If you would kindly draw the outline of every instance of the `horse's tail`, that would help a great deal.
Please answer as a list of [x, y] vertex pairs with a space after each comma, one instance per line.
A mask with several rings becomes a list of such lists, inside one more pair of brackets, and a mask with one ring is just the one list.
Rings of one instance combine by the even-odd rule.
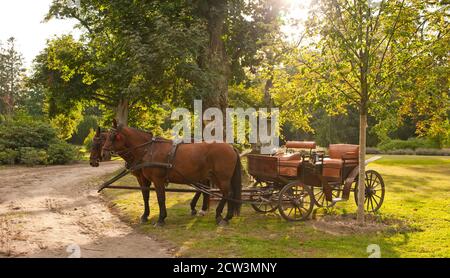
[[239, 151], [236, 149], [234, 149], [237, 155], [237, 161], [231, 181], [231, 198], [239, 201], [234, 201], [229, 203], [229, 204], [233, 204], [233, 209], [234, 215], [238, 216], [240, 213], [240, 211], [242, 203], [240, 202], [242, 198], [242, 175], [241, 177], [242, 171], [242, 166], [240, 158]]

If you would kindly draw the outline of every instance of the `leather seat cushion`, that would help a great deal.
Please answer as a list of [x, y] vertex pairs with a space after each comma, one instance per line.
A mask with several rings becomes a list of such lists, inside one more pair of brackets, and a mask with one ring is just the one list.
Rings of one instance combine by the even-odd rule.
[[279, 174], [283, 176], [295, 177], [298, 175], [298, 171], [299, 167], [301, 164], [301, 160], [279, 160]]
[[337, 159], [325, 158], [323, 162], [324, 166], [324, 168], [335, 168], [339, 169], [342, 168], [343, 164], [343, 160], [341, 159]]
[[287, 149], [288, 148], [292, 148], [307, 149], [315, 149], [316, 147], [316, 143], [312, 141], [287, 141], [285, 145]]
[[301, 160], [301, 156], [300, 153], [295, 153], [295, 154], [279, 156], [279, 160], [282, 161], [290, 161], [294, 160], [295, 161]]
[[354, 159], [358, 160], [359, 149], [359, 145], [343, 144], [330, 144], [329, 149], [329, 157], [333, 159], [343, 159], [341, 158], [350, 159]]

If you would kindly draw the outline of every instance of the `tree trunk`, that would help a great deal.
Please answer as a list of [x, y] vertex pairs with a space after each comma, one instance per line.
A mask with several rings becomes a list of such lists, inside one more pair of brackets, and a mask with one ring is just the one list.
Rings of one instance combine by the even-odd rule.
[[[273, 75], [271, 75], [266, 81], [264, 89], [264, 101], [265, 107], [269, 110], [267, 111], [271, 111], [273, 102], [271, 94], [271, 90], [273, 87]], [[260, 151], [263, 146], [260, 136], [259, 132], [259, 121], [257, 121], [257, 143], [255, 144], [251, 144], [252, 152], [253, 153], [261, 152]], [[267, 130], [268, 134], [271, 134], [271, 118], [267, 118], [268, 122]], [[270, 72], [273, 72], [272, 68]]]
[[124, 99], [122, 99], [119, 103], [116, 109], [116, 119], [119, 124], [127, 125], [128, 121], [128, 108], [129, 103], [128, 100]]
[[201, 58], [200, 67], [211, 73], [211, 86], [209, 94], [203, 98], [204, 104], [204, 109], [211, 107], [215, 107], [219, 108], [224, 112], [228, 105], [228, 81], [230, 72], [228, 60], [223, 39], [223, 35], [225, 31], [225, 23], [228, 7], [227, 1], [223, 0], [207, 0], [207, 9], [204, 10], [203, 13], [207, 20], [207, 27], [209, 35], [209, 44], [204, 54]]
[[273, 87], [273, 76], [270, 77], [270, 78], [266, 80], [266, 82], [264, 90], [264, 100], [266, 107], [266, 108], [271, 109], [272, 107], [272, 101], [271, 90]]
[[367, 118], [367, 114], [364, 108], [361, 108], [360, 113], [360, 117], [359, 140], [359, 167], [358, 190], [358, 201], [357, 220], [359, 224], [364, 225], [365, 221], [364, 203], [365, 197], [365, 164], [366, 142], [366, 136]]

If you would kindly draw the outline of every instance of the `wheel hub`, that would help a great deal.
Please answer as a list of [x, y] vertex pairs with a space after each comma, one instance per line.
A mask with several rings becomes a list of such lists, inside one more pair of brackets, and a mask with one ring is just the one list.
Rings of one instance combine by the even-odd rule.
[[376, 190], [375, 189], [370, 187], [371, 188], [367, 188], [366, 187], [365, 192], [366, 197], [368, 197], [372, 196], [376, 194]]

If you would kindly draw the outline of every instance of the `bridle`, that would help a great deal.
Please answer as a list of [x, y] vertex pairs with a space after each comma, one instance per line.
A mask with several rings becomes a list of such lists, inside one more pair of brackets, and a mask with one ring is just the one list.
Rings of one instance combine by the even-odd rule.
[[[104, 143], [103, 141], [102, 143], [102, 137], [100, 136], [94, 136], [93, 141], [93, 145], [91, 147], [91, 154], [94, 150], [95, 147], [95, 153], [96, 151], [97, 160], [100, 162], [102, 162], [103, 158], [101, 154], [101, 148], [103, 147]], [[99, 151], [100, 149], [100, 155], [98, 155]]]

